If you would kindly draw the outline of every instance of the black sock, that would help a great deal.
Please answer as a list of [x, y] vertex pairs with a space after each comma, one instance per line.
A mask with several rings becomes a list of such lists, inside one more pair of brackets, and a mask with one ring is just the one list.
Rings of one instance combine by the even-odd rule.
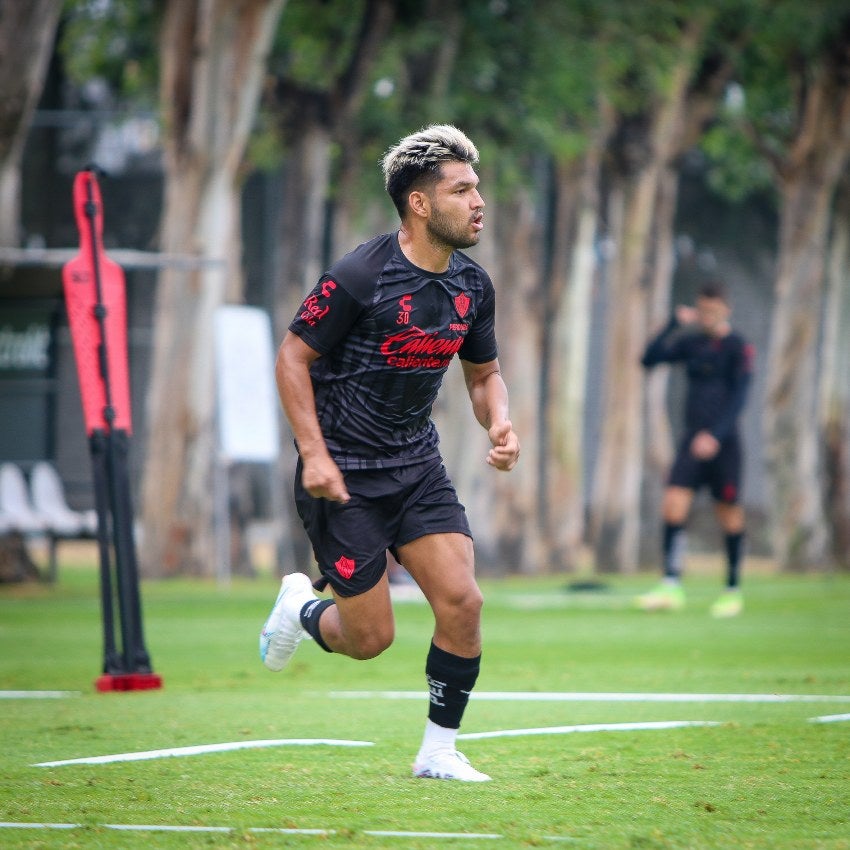
[[432, 641], [426, 662], [426, 678], [428, 683], [430, 700], [428, 719], [434, 723], [445, 728], [456, 729], [460, 727], [462, 717], [479, 673], [481, 656], [470, 658], [461, 657], [445, 651], [435, 646]]
[[682, 557], [685, 543], [684, 534], [684, 525], [665, 523], [663, 527], [663, 571], [665, 577], [679, 579], [682, 571]]
[[744, 531], [732, 534], [727, 534], [725, 538], [728, 571], [727, 576], [727, 588], [737, 588], [739, 584], [739, 576], [744, 537]]
[[326, 599], [317, 599], [304, 605], [300, 613], [300, 620], [303, 627], [311, 636], [322, 649], [329, 653], [333, 651], [328, 646], [323, 639], [319, 627], [319, 623], [322, 612], [330, 606], [335, 604], [334, 600]]

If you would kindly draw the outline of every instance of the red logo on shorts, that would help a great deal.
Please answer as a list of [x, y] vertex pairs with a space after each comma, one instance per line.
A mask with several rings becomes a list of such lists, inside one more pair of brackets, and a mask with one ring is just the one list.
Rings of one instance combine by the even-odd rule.
[[470, 305], [470, 299], [467, 295], [462, 293], [454, 298], [454, 304], [458, 314], [461, 318], [465, 317]]
[[346, 579], [350, 579], [354, 572], [356, 567], [355, 561], [343, 555], [339, 559], [334, 565], [340, 575]]

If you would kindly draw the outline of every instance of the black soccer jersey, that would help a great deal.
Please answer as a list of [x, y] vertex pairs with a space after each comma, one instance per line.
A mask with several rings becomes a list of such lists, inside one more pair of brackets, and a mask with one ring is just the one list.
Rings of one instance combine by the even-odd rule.
[[318, 420], [330, 453], [341, 469], [366, 469], [408, 465], [438, 456], [438, 436], [430, 413], [446, 370], [454, 355], [474, 363], [484, 363], [496, 358], [494, 286], [486, 272], [462, 252], [454, 251], [446, 273], [431, 273], [418, 268], [404, 256], [394, 232], [364, 243], [333, 265], [307, 297], [289, 329], [320, 354], [311, 370]]
[[684, 364], [687, 377], [687, 391], [685, 409], [685, 427], [690, 434], [707, 429], [720, 441], [736, 432], [737, 419], [745, 403], [753, 369], [754, 348], [734, 331], [721, 338], [714, 338], [704, 332], [682, 329], [674, 317], [663, 331], [650, 342], [641, 361], [646, 368], [663, 362]]

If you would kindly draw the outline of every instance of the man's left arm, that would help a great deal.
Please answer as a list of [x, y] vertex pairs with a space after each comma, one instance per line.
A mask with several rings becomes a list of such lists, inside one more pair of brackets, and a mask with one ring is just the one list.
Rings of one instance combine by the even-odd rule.
[[520, 448], [519, 441], [508, 416], [508, 392], [500, 371], [498, 359], [478, 364], [465, 360], [461, 360], [464, 375], [474, 414], [477, 420], [487, 431], [492, 447], [488, 454], [487, 463], [502, 471], [509, 471], [517, 464]]

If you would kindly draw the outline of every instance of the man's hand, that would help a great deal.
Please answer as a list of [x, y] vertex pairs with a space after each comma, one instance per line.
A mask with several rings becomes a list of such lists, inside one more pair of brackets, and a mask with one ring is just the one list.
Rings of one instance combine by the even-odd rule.
[[493, 446], [490, 450], [486, 460], [488, 464], [502, 471], [510, 471], [516, 464], [519, 458], [520, 450], [519, 440], [512, 428], [512, 423], [508, 420], [492, 425], [488, 430], [488, 436]]
[[708, 431], [704, 430], [698, 432], [691, 441], [690, 450], [693, 456], [702, 461], [710, 460], [715, 457], [720, 448], [720, 443], [715, 436]]
[[313, 498], [321, 498], [344, 504], [351, 500], [347, 490], [342, 472], [329, 455], [324, 457], [307, 460], [302, 459], [302, 486]]

